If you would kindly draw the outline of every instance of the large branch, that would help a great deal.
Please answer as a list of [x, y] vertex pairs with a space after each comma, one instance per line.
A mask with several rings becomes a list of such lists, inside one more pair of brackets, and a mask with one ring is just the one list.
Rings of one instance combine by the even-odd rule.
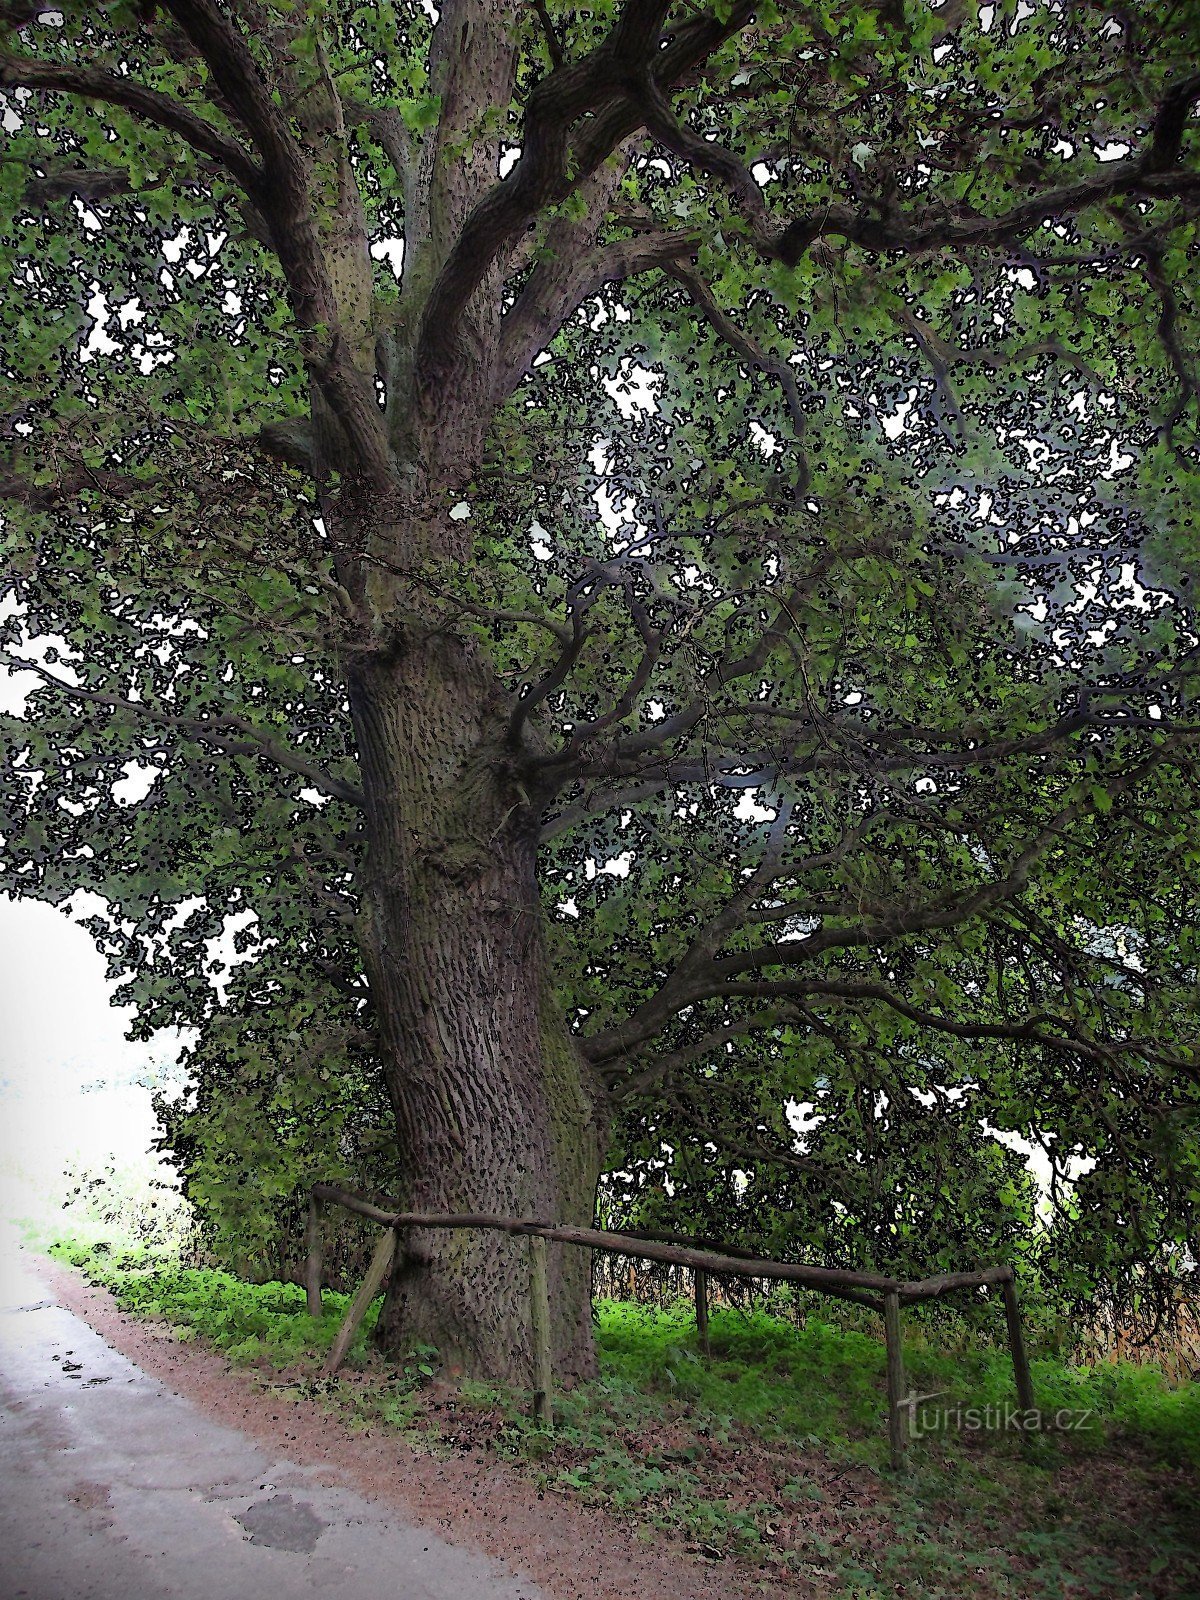
[[95, 66], [77, 66], [0, 52], [0, 88], [19, 87], [37, 91], [57, 92], [118, 106], [143, 120], [180, 137], [186, 144], [224, 169], [250, 195], [257, 190], [261, 177], [260, 169], [243, 146], [177, 100], [148, 87], [133, 78]]
[[497, 403], [509, 394], [572, 312], [611, 282], [619, 282], [652, 269], [670, 266], [698, 250], [701, 236], [689, 230], [651, 230], [599, 245], [577, 256], [572, 251], [569, 229], [552, 230], [546, 244], [555, 256], [534, 267], [515, 302], [503, 319], [492, 392]]
[[[471, 212], [435, 281], [423, 313], [417, 367], [424, 383], [433, 383], [455, 365], [461, 319], [469, 301], [503, 253], [513, 246], [537, 214], [569, 197], [645, 121], [640, 85], [648, 71], [659, 85], [671, 85], [747, 22], [753, 6], [739, 0], [724, 20], [704, 13], [675, 28], [667, 42], [659, 39], [670, 8], [670, 0], [627, 0], [603, 43], [577, 61], [564, 64], [539, 81], [530, 92], [524, 111], [521, 158]], [[573, 145], [571, 132], [581, 129]]]
[[1049, 187], [997, 215], [984, 216], [964, 205], [948, 213], [944, 206], [906, 214], [890, 202], [873, 210], [866, 204], [827, 203], [805, 216], [780, 225], [772, 218], [762, 189], [739, 156], [700, 135], [677, 118], [654, 78], [645, 79], [646, 126], [663, 147], [722, 185], [747, 226], [749, 238], [761, 254], [793, 267], [816, 239], [840, 236], [874, 254], [892, 251], [915, 254], [931, 250], [985, 248], [1019, 243], [1048, 220], [1074, 216], [1091, 207], [1125, 194], [1158, 198], [1200, 193], [1200, 173], [1177, 165], [1190, 108], [1200, 94], [1200, 72], [1174, 85], [1159, 105], [1146, 151], [1132, 159], [1100, 165], [1091, 176], [1076, 183]]
[[[362, 339], [361, 330], [347, 330], [325, 251], [310, 187], [308, 158], [291, 128], [286, 108], [277, 102], [244, 37], [214, 0], [171, 0], [168, 9], [202, 57], [217, 89], [260, 152], [263, 167], [251, 198], [267, 224], [273, 246], [283, 269], [309, 372], [349, 446], [356, 466], [379, 493], [393, 487], [393, 464], [380, 411], [375, 399], [373, 374], [358, 370], [355, 347]], [[354, 218], [365, 256], [366, 238], [358, 215]], [[357, 208], [357, 189], [345, 192]]]
[[213, 0], [168, 0], [166, 7], [204, 61], [223, 100], [261, 153], [265, 169], [275, 182], [287, 187], [289, 200], [297, 199], [297, 185], [303, 188], [303, 167], [282, 106], [275, 103], [242, 34]]
[[[714, 956], [731, 931], [734, 913], [740, 913], [748, 902], [745, 886], [696, 938], [656, 991], [621, 1023], [592, 1036], [585, 1046], [588, 1056], [599, 1064], [623, 1056], [649, 1042], [686, 1008], [712, 999], [767, 998], [790, 992], [775, 980], [746, 975], [805, 967], [826, 952], [886, 945], [900, 939], [959, 926], [1024, 892], [1034, 866], [1050, 847], [1060, 842], [1070, 824], [1096, 810], [1094, 797], [1086, 794], [1065, 805], [1025, 845], [1002, 874], [982, 884], [969, 885], [925, 903], [904, 905], [854, 925], [821, 927], [801, 939], [772, 942], [719, 959]], [[1178, 740], [1173, 736], [1158, 751], [1126, 772], [1109, 778], [1105, 787], [1108, 800], [1129, 790], [1174, 749]], [[797, 978], [796, 994], [824, 992], [825, 978]], [[797, 903], [795, 914], [804, 915], [805, 906]]]
[[895, 251], [913, 255], [929, 251], [1016, 245], [1047, 221], [1076, 215], [1094, 205], [1127, 194], [1171, 198], [1186, 194], [1200, 194], [1200, 172], [1162, 172], [1148, 168], [1143, 159], [1110, 164], [1101, 174], [1077, 184], [1050, 189], [992, 218], [963, 212], [952, 216], [915, 214], [904, 217], [872, 215], [865, 209], [834, 204], [769, 236], [769, 253], [789, 265], [795, 265], [809, 245], [819, 238], [839, 235], [873, 253]]

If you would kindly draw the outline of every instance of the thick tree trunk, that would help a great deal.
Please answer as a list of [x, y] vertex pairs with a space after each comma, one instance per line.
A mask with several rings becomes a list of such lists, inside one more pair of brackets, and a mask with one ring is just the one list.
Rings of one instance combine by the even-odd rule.
[[[399, 1200], [418, 1211], [478, 1211], [590, 1224], [603, 1141], [600, 1100], [550, 991], [544, 958], [535, 868], [536, 824], [505, 742], [507, 707], [479, 647], [447, 631], [409, 632], [391, 659], [372, 662], [352, 676], [350, 688], [367, 809], [368, 857], [364, 884], [363, 947], [386, 1052], [386, 1078], [396, 1118], [400, 1163]], [[400, 1243], [380, 1326], [382, 1346], [397, 1357], [419, 1344], [436, 1345], [447, 1370], [526, 1383], [531, 1373], [527, 1243], [491, 1231], [411, 1231]], [[559, 1377], [586, 1375], [593, 1364], [589, 1257], [572, 1247], [551, 1246], [552, 1359]]]

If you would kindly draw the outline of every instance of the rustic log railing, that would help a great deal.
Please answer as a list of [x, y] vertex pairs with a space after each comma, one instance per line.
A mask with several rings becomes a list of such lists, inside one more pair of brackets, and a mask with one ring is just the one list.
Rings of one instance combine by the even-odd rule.
[[901, 1341], [901, 1307], [980, 1287], [1001, 1291], [1018, 1400], [1023, 1412], [1035, 1409], [1032, 1379], [1024, 1343], [1013, 1269], [1004, 1265], [910, 1281], [882, 1275], [760, 1258], [742, 1248], [661, 1233], [636, 1234], [475, 1213], [411, 1213], [389, 1211], [336, 1186], [317, 1182], [311, 1187], [306, 1240], [305, 1282], [308, 1311], [315, 1316], [322, 1315], [321, 1209], [330, 1203], [378, 1223], [387, 1230], [374, 1251], [367, 1273], [348, 1307], [323, 1369], [327, 1377], [337, 1372], [367, 1311], [383, 1284], [393, 1258], [398, 1230], [409, 1228], [476, 1228], [528, 1236], [529, 1246], [534, 1415], [546, 1426], [552, 1426], [552, 1388], [547, 1241], [690, 1268], [694, 1275], [697, 1328], [701, 1351], [709, 1353], [709, 1277], [734, 1277], [785, 1282], [867, 1306], [883, 1315], [885, 1332], [889, 1444], [892, 1464], [898, 1471], [904, 1468], [907, 1437], [904, 1410], [911, 1402], [907, 1393]]

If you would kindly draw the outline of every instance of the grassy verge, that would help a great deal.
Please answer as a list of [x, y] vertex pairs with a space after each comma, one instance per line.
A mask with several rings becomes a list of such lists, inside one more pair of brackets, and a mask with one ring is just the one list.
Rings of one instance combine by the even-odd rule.
[[[1056, 1359], [1034, 1360], [1034, 1379], [1042, 1409], [1086, 1414], [1081, 1429], [1042, 1436], [1027, 1450], [1010, 1430], [963, 1426], [934, 1431], [911, 1446], [911, 1471], [899, 1480], [885, 1468], [882, 1344], [875, 1337], [812, 1319], [799, 1328], [765, 1313], [715, 1312], [710, 1360], [700, 1358], [688, 1309], [657, 1311], [609, 1301], [598, 1306], [599, 1378], [557, 1398], [552, 1436], [529, 1422], [525, 1393], [469, 1383], [454, 1392], [436, 1381], [436, 1352], [416, 1349], [397, 1372], [382, 1363], [368, 1344], [373, 1312], [353, 1348], [345, 1377], [326, 1384], [315, 1376], [345, 1307], [345, 1297], [327, 1294], [322, 1319], [307, 1316], [302, 1290], [290, 1285], [249, 1285], [220, 1272], [180, 1269], [147, 1253], [68, 1243], [54, 1252], [111, 1289], [127, 1311], [167, 1319], [182, 1338], [201, 1337], [235, 1361], [273, 1375], [273, 1397], [316, 1398], [351, 1427], [391, 1428], [424, 1451], [498, 1455], [534, 1477], [542, 1491], [581, 1497], [628, 1518], [648, 1540], [669, 1531], [712, 1560], [734, 1558], [762, 1569], [774, 1586], [872, 1600], [887, 1595], [1021, 1597], [1182, 1598], [1200, 1593], [1196, 1482], [1200, 1474], [1200, 1383], [1171, 1387], [1153, 1369], [1121, 1366], [1074, 1368]], [[1013, 1399], [1008, 1359], [997, 1349], [944, 1352], [917, 1336], [905, 1352], [914, 1389], [940, 1392], [935, 1407], [984, 1420]]]

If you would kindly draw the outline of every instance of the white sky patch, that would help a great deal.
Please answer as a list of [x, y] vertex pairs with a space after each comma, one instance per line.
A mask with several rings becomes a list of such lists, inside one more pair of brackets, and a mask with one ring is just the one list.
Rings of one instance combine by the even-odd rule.
[[91, 296], [85, 308], [87, 315], [93, 319], [93, 325], [80, 351], [79, 360], [86, 364], [100, 356], [111, 354], [121, 349], [120, 343], [109, 336], [105, 329], [112, 316], [106, 297], [97, 282], [92, 282]]
[[807, 1141], [806, 1135], [826, 1121], [824, 1115], [818, 1112], [812, 1102], [790, 1099], [784, 1106], [785, 1117], [793, 1131], [797, 1136], [795, 1148], [799, 1150], [805, 1148]]
[[600, 865], [598, 872], [614, 877], [627, 878], [635, 858], [634, 851], [627, 851], [609, 859]]
[[627, 359], [622, 362], [620, 370], [616, 376], [602, 378], [602, 385], [606, 392], [615, 402], [623, 418], [630, 419], [639, 413], [645, 415], [656, 410], [658, 391], [663, 382], [663, 375]]
[[374, 260], [387, 262], [398, 282], [401, 278], [404, 252], [404, 241], [396, 236], [372, 242], [369, 252]]
[[164, 238], [161, 247], [163, 255], [168, 262], [174, 265], [180, 262], [190, 241], [190, 230], [185, 224], [178, 233], [170, 239]]
[[1120, 442], [1114, 436], [1109, 443], [1109, 460], [1107, 465], [1099, 474], [1100, 478], [1109, 479], [1133, 466], [1135, 459], [1134, 455], [1122, 449]]
[[125, 763], [123, 770], [125, 776], [113, 784], [111, 794], [118, 804], [131, 807], [137, 805], [147, 796], [163, 769], [132, 760]]
[[903, 433], [908, 415], [912, 410], [918, 394], [917, 389], [913, 388], [906, 391], [906, 398], [899, 403], [895, 411], [887, 414], [880, 413], [880, 424], [888, 440], [895, 440]]
[[808, 939], [821, 925], [821, 918], [813, 916], [796, 916], [789, 919], [779, 926], [775, 939], [775, 943], [798, 942]]
[[502, 151], [498, 167], [499, 175], [502, 179], [509, 174], [521, 157], [521, 146], [513, 146]]
[[89, 232], [100, 232], [103, 225], [96, 213], [79, 198], [75, 197], [72, 202], [73, 208], [81, 220], [85, 229]]
[[535, 519], [529, 529], [531, 551], [539, 561], [549, 561], [553, 555], [553, 549], [548, 540], [548, 531]]
[[[68, 661], [60, 659], [72, 654], [63, 638], [55, 636], [42, 636], [32, 639], [25, 635], [18, 645], [19, 653], [30, 660], [46, 666], [58, 676], [74, 685], [80, 680]], [[27, 696], [44, 682], [36, 673], [20, 671], [0, 663], [0, 712], [22, 717], [25, 713]], [[0, 622], [18, 613], [23, 609], [8, 598], [0, 602]], [[47, 653], [52, 650], [61, 658], [53, 662], [47, 661]]]
[[[601, 523], [611, 535], [631, 523], [636, 506], [635, 500], [627, 494], [615, 494], [607, 481], [602, 481], [594, 491], [593, 497]], [[598, 474], [603, 475], [609, 471], [608, 444], [607, 440], [597, 440], [589, 453], [590, 464]], [[644, 525], [636, 524], [635, 537], [639, 537], [646, 531]]]
[[[984, 1121], [981, 1125], [985, 1133], [1007, 1148], [1024, 1157], [1043, 1194], [1049, 1195], [1052, 1172], [1050, 1160], [1041, 1146], [1012, 1131], [998, 1129]], [[1096, 1158], [1084, 1155], [1072, 1155], [1066, 1160], [1064, 1176], [1067, 1182], [1072, 1183], [1095, 1167]]]
[[760, 804], [757, 797], [759, 790], [751, 788], [742, 792], [734, 809], [734, 815], [741, 820], [752, 822], [760, 822], [773, 821], [776, 815], [776, 811]]
[[[148, 1043], [132, 1044], [123, 1037], [133, 1012], [110, 1005], [115, 984], [106, 977], [105, 962], [87, 933], [62, 909], [0, 896], [0, 1085], [0, 1202], [7, 1216], [50, 1217], [65, 1197], [64, 1169], [70, 1162], [94, 1173], [113, 1160], [120, 1168], [135, 1163], [146, 1178], [167, 1175], [148, 1151], [156, 1130], [147, 1080], [168, 1074], [183, 1040], [171, 1031]], [[72, 902], [77, 915], [86, 916], [103, 903], [81, 894]]]
[[751, 440], [763, 455], [768, 459], [782, 450], [783, 447], [778, 437], [765, 428], [756, 420], [751, 419], [748, 429]]
[[223, 972], [209, 972], [209, 980], [217, 992], [220, 1004], [224, 1005], [227, 999], [228, 979], [228, 970], [255, 958], [252, 950], [240, 954], [234, 947], [234, 936], [259, 921], [257, 913], [249, 909], [225, 916], [221, 934], [205, 942], [206, 964], [210, 968], [216, 965], [228, 969]]

